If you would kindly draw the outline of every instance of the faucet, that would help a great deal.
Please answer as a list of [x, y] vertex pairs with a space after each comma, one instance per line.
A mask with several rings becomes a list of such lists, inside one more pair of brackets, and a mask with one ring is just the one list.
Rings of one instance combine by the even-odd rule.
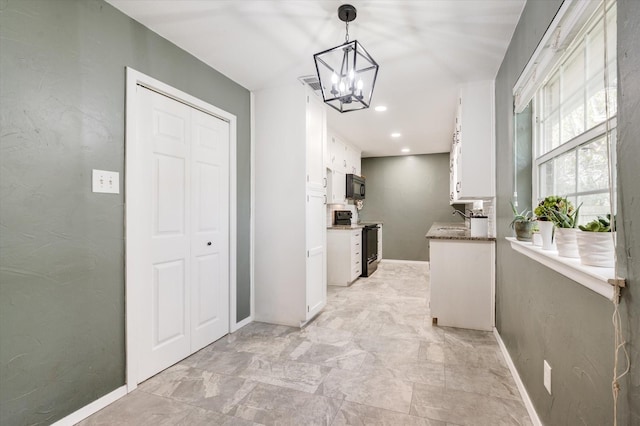
[[458, 214], [464, 218], [467, 219], [469, 219], [469, 216], [466, 215], [459, 210], [458, 210], [454, 208], [452, 215]]

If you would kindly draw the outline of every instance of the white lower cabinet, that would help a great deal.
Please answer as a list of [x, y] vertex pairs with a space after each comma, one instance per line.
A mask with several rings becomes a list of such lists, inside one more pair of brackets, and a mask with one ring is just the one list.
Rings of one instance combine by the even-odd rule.
[[362, 228], [356, 229], [329, 229], [327, 232], [327, 267], [328, 271], [327, 278], [329, 285], [344, 286], [348, 286], [358, 278], [362, 271], [361, 265], [362, 259]]
[[495, 324], [495, 243], [491, 241], [457, 240], [444, 240], [430, 239], [430, 308], [432, 318], [437, 319], [437, 325], [479, 330], [491, 331]]

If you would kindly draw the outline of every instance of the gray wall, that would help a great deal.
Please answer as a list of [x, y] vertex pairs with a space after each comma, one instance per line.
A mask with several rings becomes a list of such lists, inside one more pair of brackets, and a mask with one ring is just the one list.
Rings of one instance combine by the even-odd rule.
[[[613, 405], [611, 391], [614, 343], [611, 321], [613, 307], [611, 302], [534, 261], [513, 251], [503, 237], [510, 235], [509, 224], [512, 216], [508, 202], [512, 198], [514, 175], [514, 135], [512, 109], [512, 87], [561, 4], [561, 0], [528, 1], [496, 79], [497, 191], [497, 228], [498, 232], [497, 257], [497, 326], [542, 421], [550, 425], [578, 424], [593, 425], [607, 425], [613, 422]], [[620, 199], [619, 217], [624, 218], [624, 240], [633, 244], [619, 244], [619, 253], [637, 257], [640, 241], [640, 224], [631, 222], [631, 216], [638, 217], [631, 203], [639, 197], [637, 160], [640, 156], [640, 120], [638, 116], [640, 94], [638, 89], [640, 1], [620, 0], [618, 4], [619, 28], [618, 48], [620, 101], [619, 114], [618, 194]], [[628, 278], [630, 286], [622, 300], [623, 322], [630, 338], [629, 348], [634, 358], [630, 377], [625, 380], [620, 406], [619, 424], [640, 424], [638, 351], [640, 296], [638, 285], [639, 262], [629, 258]], [[530, 185], [530, 158], [521, 153], [519, 144], [517, 173], [519, 192]], [[552, 364], [552, 396], [543, 388], [543, 362], [546, 358]], [[527, 199], [520, 196], [520, 208], [526, 207]]]
[[626, 391], [622, 396], [621, 407], [628, 410], [627, 424], [640, 426], [640, 234], [640, 225], [638, 209], [638, 200], [640, 200], [640, 170], [637, 165], [640, 157], [640, 4], [637, 0], [618, 0], [618, 97], [618, 143], [617, 147], [618, 169], [618, 221], [622, 223], [621, 242], [618, 246], [617, 253], [627, 284], [622, 296], [623, 325], [627, 331], [628, 347], [631, 357], [631, 368], [629, 377], [624, 383]]
[[451, 222], [460, 221], [452, 216], [452, 209], [449, 205], [449, 153], [444, 154], [367, 158], [362, 159], [362, 175], [366, 177], [367, 187], [366, 199], [359, 218], [363, 221], [383, 221], [383, 258], [424, 261], [429, 260], [428, 243], [424, 236], [434, 222]]
[[92, 194], [90, 188], [91, 168], [124, 172], [124, 110], [125, 66], [130, 66], [238, 116], [238, 318], [249, 315], [250, 92], [100, 0], [4, 0], [0, 2], [0, 95], [1, 99], [0, 204], [0, 405], [0, 425], [49, 424], [124, 384], [125, 376], [124, 221], [124, 195]]

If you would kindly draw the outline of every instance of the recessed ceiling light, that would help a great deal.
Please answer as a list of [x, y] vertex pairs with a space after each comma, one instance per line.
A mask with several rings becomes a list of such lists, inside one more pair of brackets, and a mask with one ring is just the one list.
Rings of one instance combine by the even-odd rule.
[[408, 148], [403, 148], [401, 151], [401, 152], [406, 153], [410, 152], [410, 149]]
[[375, 111], [382, 112], [386, 111], [388, 107], [381, 105], [375, 107]]
[[394, 138], [399, 138], [401, 135], [401, 133], [397, 132], [395, 132], [391, 134], [391, 137]]

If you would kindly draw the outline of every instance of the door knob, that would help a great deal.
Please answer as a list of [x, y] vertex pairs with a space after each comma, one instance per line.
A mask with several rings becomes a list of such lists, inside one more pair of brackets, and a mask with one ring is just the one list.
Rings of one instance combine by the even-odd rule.
[[208, 243], [207, 241], [207, 246], [211, 246], [212, 244], [212, 243], [210, 240]]

